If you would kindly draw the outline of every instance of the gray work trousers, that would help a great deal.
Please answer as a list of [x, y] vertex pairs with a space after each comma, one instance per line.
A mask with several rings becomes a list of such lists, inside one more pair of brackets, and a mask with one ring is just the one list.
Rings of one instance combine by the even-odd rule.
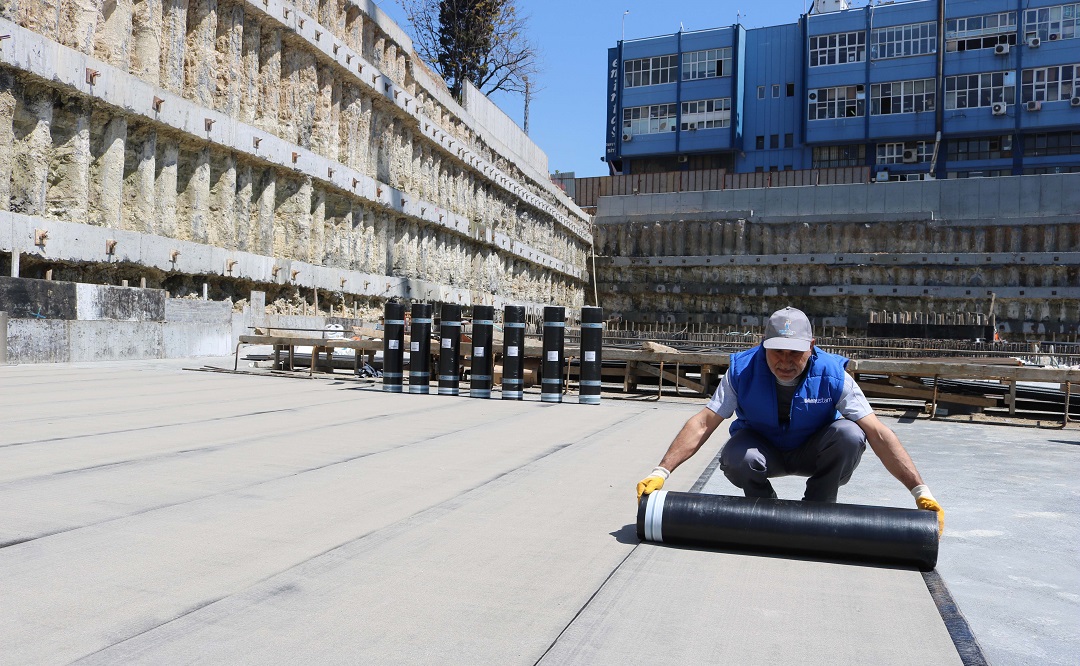
[[857, 424], [847, 419], [839, 419], [824, 427], [809, 438], [804, 445], [792, 450], [784, 451], [775, 447], [756, 431], [749, 429], [742, 429], [733, 434], [722, 450], [720, 456], [720, 467], [728, 479], [736, 486], [743, 489], [746, 497], [777, 498], [769, 478], [791, 475], [808, 476], [803, 501], [836, 502], [839, 487], [847, 483], [860, 461], [866, 445], [865, 435]]

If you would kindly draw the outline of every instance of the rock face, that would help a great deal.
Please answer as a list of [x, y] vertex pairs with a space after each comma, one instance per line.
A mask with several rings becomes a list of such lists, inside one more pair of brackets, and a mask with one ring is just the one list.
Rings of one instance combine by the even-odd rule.
[[[582, 305], [592, 221], [548, 181], [544, 155], [509, 122], [482, 123], [497, 114], [482, 96], [470, 95], [462, 108], [415, 55], [408, 39], [373, 3], [218, 0], [22, 0], [0, 6], [0, 32], [12, 34], [0, 63], [0, 143], [11, 148], [0, 152], [0, 222], [13, 230], [0, 229], [0, 251], [23, 256], [7, 265], [64, 267], [70, 280], [84, 266], [87, 282], [93, 272], [75, 233], [41, 246], [17, 232], [29, 224], [46, 230], [51, 220], [135, 232], [159, 245], [172, 239], [266, 258], [266, 270], [230, 271], [209, 251], [206, 266], [193, 261], [161, 272], [159, 260], [132, 253], [125, 258], [133, 266], [159, 267], [144, 274], [156, 288], [197, 275], [242, 280], [230, 291], [295, 286], [332, 291], [331, 300], [376, 306], [387, 297], [431, 298], [453, 292], [460, 303]], [[269, 270], [283, 261], [303, 266], [296, 270]], [[3, 210], [30, 218], [15, 225]], [[393, 285], [363, 276], [400, 278]]]

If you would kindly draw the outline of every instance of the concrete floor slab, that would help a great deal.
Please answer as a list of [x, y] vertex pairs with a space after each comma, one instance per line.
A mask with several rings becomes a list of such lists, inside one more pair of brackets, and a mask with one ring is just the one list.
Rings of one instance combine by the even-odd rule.
[[[599, 407], [460, 398], [389, 394], [343, 379], [296, 380], [180, 371], [202, 360], [0, 367], [0, 571], [0, 643], [11, 662], [168, 663], [202, 660], [223, 663], [341, 662], [416, 663], [624, 663], [655, 646], [660, 663], [718, 662], [737, 656], [740, 663], [838, 663], [955, 663], [957, 656], [918, 572], [637, 544], [632, 486], [655, 462], [682, 423], [702, 401], [605, 400]], [[1075, 434], [989, 426], [891, 421], [950, 513], [939, 568], [994, 663], [1069, 663], [1077, 651], [1076, 494], [1068, 480], [1080, 448]], [[869, 453], [840, 500], [910, 507], [910, 497]], [[698, 481], [725, 438], [719, 434], [667, 484], [685, 491]], [[780, 479], [781, 496], [798, 496], [798, 480]], [[731, 491], [719, 474], [704, 485], [709, 492]], [[762, 635], [762, 624], [784, 629]]]

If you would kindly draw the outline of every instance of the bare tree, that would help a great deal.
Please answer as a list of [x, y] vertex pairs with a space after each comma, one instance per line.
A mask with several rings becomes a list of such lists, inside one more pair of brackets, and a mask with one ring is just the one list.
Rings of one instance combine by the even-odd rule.
[[486, 95], [498, 90], [506, 92], [525, 94], [526, 80], [537, 73], [537, 50], [526, 35], [527, 18], [518, 11], [516, 0], [395, 0], [403, 9], [412, 28], [415, 49], [419, 56], [436, 70], [446, 81], [453, 95], [460, 99], [465, 79], [469, 81]]

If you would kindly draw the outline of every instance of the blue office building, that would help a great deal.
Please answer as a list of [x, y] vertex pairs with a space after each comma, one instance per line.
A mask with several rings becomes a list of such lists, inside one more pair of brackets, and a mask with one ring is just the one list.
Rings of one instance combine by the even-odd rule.
[[1080, 4], [1052, 0], [910, 0], [849, 8], [845, 0], [815, 0], [813, 9], [793, 24], [748, 29], [740, 25], [626, 41], [609, 50], [606, 156], [612, 174], [724, 168], [737, 173], [867, 165], [876, 181], [1072, 172], [1080, 171]]

